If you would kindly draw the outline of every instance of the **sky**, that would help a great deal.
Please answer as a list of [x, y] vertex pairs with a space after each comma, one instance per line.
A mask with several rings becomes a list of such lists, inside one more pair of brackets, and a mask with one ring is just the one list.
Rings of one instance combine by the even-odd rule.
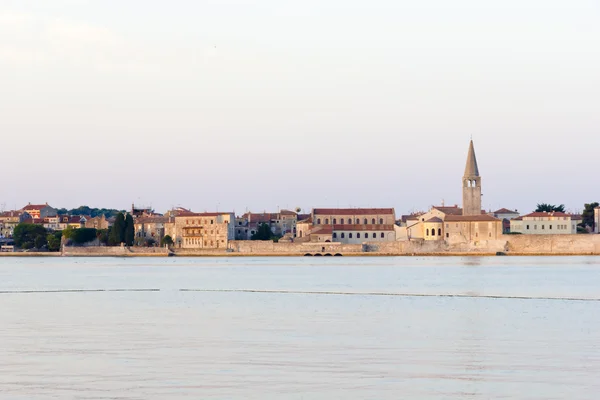
[[149, 0], [4, 0], [0, 2], [0, 156], [3, 171], [0, 189], [0, 209], [20, 208], [29, 202], [68, 208], [84, 206], [126, 209], [133, 203], [151, 206], [161, 212], [178, 205], [198, 211], [260, 212], [299, 207], [306, 211], [313, 207], [395, 207], [397, 215], [441, 204], [461, 204], [461, 183], [469, 142], [473, 138], [482, 179], [484, 209], [510, 208], [531, 212], [537, 203], [565, 204], [568, 210], [579, 211], [585, 202], [600, 201], [598, 180], [600, 143], [600, 3], [596, 0], [418, 0], [295, 0], [174, 0], [169, 2]]

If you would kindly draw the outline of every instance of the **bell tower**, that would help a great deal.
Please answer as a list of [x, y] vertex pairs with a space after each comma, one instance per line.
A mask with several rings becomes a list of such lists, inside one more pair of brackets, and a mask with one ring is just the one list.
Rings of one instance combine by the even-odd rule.
[[465, 170], [462, 181], [463, 185], [462, 189], [463, 193], [463, 215], [467, 216], [474, 215], [481, 215], [481, 177], [480, 177], [472, 139], [470, 142], [467, 159]]

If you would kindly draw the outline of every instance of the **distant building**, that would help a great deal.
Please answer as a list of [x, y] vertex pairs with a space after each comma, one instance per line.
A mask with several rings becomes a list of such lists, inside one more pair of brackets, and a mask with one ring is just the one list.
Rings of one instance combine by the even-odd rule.
[[600, 207], [596, 207], [594, 210], [594, 232], [596, 233], [600, 233]]
[[131, 214], [134, 219], [140, 217], [149, 217], [158, 216], [151, 207], [145, 206], [137, 206], [133, 204], [132, 203]]
[[365, 242], [396, 241], [395, 220], [395, 213], [393, 208], [335, 208], [327, 209], [315, 208], [310, 217], [296, 223], [297, 237], [298, 241], [338, 242], [348, 244], [357, 244]]
[[139, 217], [134, 220], [135, 241], [137, 245], [142, 245], [152, 240], [157, 244], [161, 244], [160, 243], [165, 234], [165, 226], [169, 221], [169, 217]]
[[501, 220], [503, 225], [503, 233], [510, 233], [510, 221], [514, 219], [519, 217], [521, 215], [516, 211], [504, 208], [500, 208], [502, 209], [497, 210], [492, 213], [493, 216]]
[[35, 205], [30, 203], [21, 209], [21, 211], [26, 212], [34, 219], [38, 219], [57, 216], [57, 210], [47, 204]]
[[249, 212], [235, 219], [235, 240], [250, 240], [253, 235], [258, 231], [258, 227], [263, 223], [268, 225], [274, 235], [282, 236], [290, 234], [293, 238], [296, 234], [297, 213], [287, 210], [281, 210], [280, 212], [274, 213], [253, 213]]
[[93, 228], [99, 230], [104, 230], [109, 229], [112, 225], [112, 223], [106, 218], [104, 214], [102, 214], [102, 215], [87, 219], [86, 218], [85, 227], [88, 228]]
[[12, 238], [13, 236], [14, 228], [19, 224], [32, 217], [26, 212], [20, 211], [8, 211], [0, 213], [0, 238]]
[[168, 222], [164, 224], [164, 233], [172, 238], [176, 248], [189, 249], [227, 249], [229, 241], [234, 239], [234, 227], [235, 217], [233, 213], [220, 212], [210, 213], [204, 213], [182, 212], [177, 215], [169, 218]]
[[511, 220], [511, 232], [525, 234], [577, 234], [577, 227], [580, 217], [560, 212], [534, 212]]

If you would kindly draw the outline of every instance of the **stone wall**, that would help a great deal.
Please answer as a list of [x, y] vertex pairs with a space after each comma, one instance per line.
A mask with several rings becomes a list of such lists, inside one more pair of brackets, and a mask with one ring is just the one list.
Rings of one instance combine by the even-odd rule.
[[507, 254], [515, 253], [526, 254], [593, 254], [600, 255], [600, 235], [596, 234], [571, 234], [569, 235], [503, 235], [501, 238], [507, 242]]
[[112, 247], [105, 246], [101, 247], [76, 247], [64, 246], [63, 248], [62, 255], [67, 256], [168, 256], [170, 250], [160, 247], [122, 247], [118, 246]]

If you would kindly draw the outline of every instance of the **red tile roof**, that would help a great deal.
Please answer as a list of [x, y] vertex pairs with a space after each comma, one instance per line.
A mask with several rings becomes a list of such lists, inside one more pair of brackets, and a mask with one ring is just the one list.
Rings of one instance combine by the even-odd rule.
[[320, 234], [331, 235], [333, 232], [333, 228], [330, 226], [324, 226], [319, 228], [318, 228], [315, 230], [311, 231], [310, 235], [315, 235]]
[[380, 225], [357, 225], [355, 224], [349, 225], [334, 225], [332, 230], [339, 231], [394, 231], [394, 225], [386, 225], [388, 224]]
[[49, 206], [48, 204], [36, 205], [29, 204], [23, 208], [21, 209], [25, 211], [30, 210], [40, 210], [46, 207], [50, 207]]
[[338, 208], [325, 208], [321, 209], [316, 207], [312, 212], [316, 215], [320, 214], [323, 215], [371, 215], [394, 214], [394, 208]]
[[484, 221], [495, 222], [500, 221], [500, 220], [492, 216], [485, 214], [479, 215], [466, 216], [460, 215], [449, 215], [445, 217], [445, 222], [464, 222], [479, 221], [486, 222]]
[[572, 215], [566, 213], [558, 212], [554, 211], [556, 212], [535, 212], [522, 216], [525, 217], [569, 217]]
[[508, 214], [506, 213], [518, 214], [518, 212], [516, 211], [510, 210], [506, 208], [502, 208], [493, 212], [495, 213], [493, 214]]

